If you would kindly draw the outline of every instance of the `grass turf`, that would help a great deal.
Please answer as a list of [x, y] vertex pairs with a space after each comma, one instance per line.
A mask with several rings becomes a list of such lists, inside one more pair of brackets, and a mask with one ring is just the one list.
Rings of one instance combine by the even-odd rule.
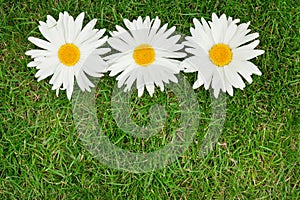
[[[165, 0], [153, 1], [99, 1], [67, 1], [8, 1], [1, 1], [0, 14], [0, 43], [1, 47], [0, 78], [0, 198], [5, 199], [215, 199], [296, 199], [300, 196], [299, 183], [299, 84], [300, 80], [299, 73], [299, 2], [291, 0], [270, 2], [256, 1], [175, 1], [170, 2]], [[45, 21], [47, 13], [58, 18], [58, 12], [67, 11], [74, 16], [86, 11], [85, 23], [93, 18], [98, 18], [97, 27], [113, 30], [116, 24], [122, 25], [122, 18], [134, 19], [138, 16], [159, 16], [164, 23], [168, 22], [170, 26], [176, 25], [179, 32], [187, 35], [193, 19], [203, 17], [209, 20], [213, 11], [219, 14], [225, 13], [244, 22], [251, 21], [250, 29], [260, 33], [260, 49], [264, 49], [266, 53], [253, 61], [263, 72], [262, 77], [254, 76], [254, 82], [243, 90], [235, 90], [234, 97], [227, 97], [227, 116], [223, 131], [216, 149], [203, 159], [198, 156], [199, 150], [197, 143], [202, 139], [209, 121], [210, 103], [208, 92], [201, 88], [196, 91], [201, 108], [201, 121], [194, 142], [186, 153], [175, 162], [164, 169], [146, 173], [136, 174], [108, 168], [92, 156], [85, 148], [78, 137], [72, 117], [72, 106], [63, 93], [57, 98], [48, 83], [49, 79], [37, 83], [34, 77], [36, 70], [25, 66], [31, 59], [24, 55], [25, 50], [35, 47], [26, 40], [30, 36], [42, 37], [37, 28], [39, 20]], [[97, 105], [100, 124], [108, 133], [117, 133], [108, 135], [112, 141], [121, 147], [133, 151], [152, 151], [169, 142], [168, 137], [157, 137], [145, 144], [140, 140], [134, 140], [120, 131], [113, 120], [110, 110], [110, 99], [113, 85], [117, 82], [106, 75], [98, 87]], [[140, 125], [146, 122], [148, 109], [155, 102], [165, 103], [169, 112], [173, 113], [172, 117], [176, 117], [176, 101], [167, 102], [165, 94], [156, 91], [154, 101], [147, 95], [141, 99], [133, 98], [133, 119]], [[196, 75], [185, 75], [191, 82], [195, 81]], [[176, 123], [171, 121], [169, 127], [176, 127]]]

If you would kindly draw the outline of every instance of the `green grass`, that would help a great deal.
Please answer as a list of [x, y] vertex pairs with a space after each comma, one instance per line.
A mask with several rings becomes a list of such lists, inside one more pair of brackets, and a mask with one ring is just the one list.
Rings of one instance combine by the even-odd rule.
[[[279, 1], [205, 1], [170, 1], [163, 0], [155, 1], [104, 1], [100, 2], [84, 1], [22, 1], [1, 1], [0, 14], [0, 44], [1, 48], [0, 67], [0, 195], [1, 199], [226, 199], [296, 199], [300, 197], [299, 132], [299, 99], [300, 91], [299, 42], [300, 4], [293, 0]], [[199, 157], [199, 145], [208, 126], [210, 114], [210, 104], [209, 93], [202, 87], [196, 91], [201, 111], [200, 126], [193, 143], [185, 154], [169, 166], [163, 169], [151, 172], [137, 174], [108, 168], [89, 153], [83, 145], [77, 134], [72, 115], [72, 106], [63, 92], [58, 98], [49, 84], [49, 79], [37, 82], [34, 76], [37, 70], [25, 67], [31, 59], [24, 55], [25, 51], [35, 47], [26, 39], [30, 36], [42, 37], [37, 28], [39, 20], [45, 21], [47, 13], [58, 18], [58, 12], [67, 11], [74, 16], [86, 11], [85, 23], [94, 18], [98, 18], [97, 27], [113, 31], [116, 24], [122, 25], [122, 18], [133, 19], [140, 15], [159, 16], [164, 23], [169, 23], [170, 27], [176, 25], [179, 32], [188, 35], [193, 17], [210, 19], [212, 11], [218, 14], [225, 13], [244, 22], [251, 21], [250, 29], [260, 33], [260, 49], [264, 49], [266, 53], [253, 61], [264, 73], [261, 77], [253, 76], [254, 82], [243, 90], [235, 90], [234, 97], [227, 97], [227, 116], [223, 131], [216, 149], [204, 158]], [[161, 136], [157, 136], [147, 141], [132, 138], [121, 131], [113, 120], [110, 108], [110, 100], [115, 79], [106, 75], [98, 86], [97, 99], [97, 112], [100, 125], [107, 132], [110, 139], [120, 147], [137, 152], [155, 150], [169, 142], [168, 131], [177, 126], [173, 118], [177, 119], [178, 102], [168, 93], [156, 92], [153, 100], [147, 94], [142, 98], [132, 98], [133, 118], [140, 126], [148, 121], [148, 109], [155, 103], [162, 103], [170, 114], [168, 119], [170, 123]], [[195, 74], [185, 75], [191, 83], [196, 80]]]

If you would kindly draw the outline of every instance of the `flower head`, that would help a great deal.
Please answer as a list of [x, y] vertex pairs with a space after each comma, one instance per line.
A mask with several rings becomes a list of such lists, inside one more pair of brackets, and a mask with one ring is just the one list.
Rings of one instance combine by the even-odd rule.
[[254, 74], [261, 75], [260, 70], [252, 63], [249, 60], [264, 53], [264, 51], [253, 49], [259, 44], [259, 40], [254, 40], [259, 37], [258, 33], [247, 34], [252, 30], [248, 29], [250, 23], [243, 23], [238, 26], [239, 19], [233, 20], [230, 16], [228, 19], [224, 13], [220, 18], [214, 13], [212, 15], [212, 21], [207, 22], [201, 17], [201, 23], [196, 19], [193, 20], [195, 28], [191, 28], [191, 36], [186, 38], [187, 41], [183, 44], [191, 48], [186, 48], [186, 51], [192, 55], [192, 56], [184, 60], [181, 64], [185, 72], [198, 72], [198, 80], [194, 83], [193, 88], [197, 88], [204, 84], [205, 89], [209, 89], [210, 84], [214, 90], [214, 96], [217, 97], [220, 91], [226, 92], [232, 96], [233, 94], [233, 87], [243, 89], [245, 86], [244, 82], [241, 77], [245, 78], [250, 83], [252, 83], [251, 75]]
[[182, 52], [176, 52], [183, 48], [183, 44], [177, 44], [181, 36], [179, 35], [174, 35], [175, 27], [167, 29], [168, 24], [164, 24], [161, 28], [161, 20], [157, 17], [151, 20], [147, 16], [144, 21], [140, 17], [132, 22], [124, 18], [124, 22], [127, 29], [120, 26], [116, 26], [117, 31], [114, 31], [110, 33], [112, 37], [108, 39], [108, 42], [112, 48], [118, 51], [118, 52], [107, 57], [109, 65], [110, 77], [119, 74], [117, 78], [119, 87], [125, 84], [126, 86], [125, 91], [129, 91], [136, 80], [136, 86], [138, 90], [138, 96], [142, 96], [145, 87], [151, 96], [154, 94], [155, 85], [160, 87], [162, 92], [164, 89], [164, 83], [169, 83], [169, 81], [178, 82], [175, 74], [179, 73], [180, 69], [179, 66], [180, 62], [172, 58], [182, 58], [186, 56], [186, 54]]
[[40, 31], [47, 41], [32, 37], [27, 38], [33, 43], [42, 49], [35, 50], [30, 50], [25, 53], [30, 56], [35, 60], [28, 64], [28, 67], [36, 67], [38, 71], [35, 76], [39, 81], [53, 75], [49, 83], [53, 85], [52, 89], [56, 90], [57, 96], [60, 89], [66, 90], [68, 99], [71, 99], [74, 83], [74, 77], [76, 77], [77, 82], [82, 91], [86, 90], [90, 91], [90, 87], [94, 87], [93, 82], [92, 84], [85, 74], [96, 77], [101, 77], [107, 68], [107, 63], [99, 56], [110, 51], [110, 49], [104, 48], [100, 48], [107, 40], [107, 36], [101, 39], [106, 29], [93, 29], [96, 23], [96, 19], [90, 21], [82, 30], [82, 25], [84, 17], [84, 13], [81, 13], [75, 20], [66, 12], [59, 14], [59, 18], [57, 22], [53, 17], [48, 15], [46, 22], [40, 22], [39, 29]]

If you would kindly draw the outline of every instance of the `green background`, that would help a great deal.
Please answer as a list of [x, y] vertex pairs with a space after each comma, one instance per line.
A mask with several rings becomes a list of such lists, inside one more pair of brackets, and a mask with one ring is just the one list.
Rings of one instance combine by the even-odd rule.
[[[299, 26], [300, 6], [298, 1], [180, 1], [176, 0], [170, 1], [163, 0], [153, 1], [68, 1], [1, 1], [0, 14], [0, 44], [1, 48], [0, 65], [0, 193], [1, 199], [296, 199], [300, 196], [299, 183], [299, 86], [300, 80], [299, 71]], [[38, 21], [45, 21], [48, 13], [57, 19], [61, 11], [67, 11], [74, 16], [85, 11], [85, 23], [94, 18], [98, 19], [96, 27], [112, 31], [117, 24], [123, 26], [123, 18], [134, 19], [140, 16], [160, 17], [163, 23], [169, 23], [169, 27], [176, 26], [178, 32], [188, 35], [194, 17], [210, 20], [213, 12], [241, 19], [241, 23], [251, 21], [252, 32], [259, 32], [261, 42], [258, 48], [265, 50], [265, 54], [251, 61], [262, 70], [262, 76], [253, 76], [254, 81], [243, 90], [235, 90], [233, 97], [227, 96], [227, 116], [223, 131], [215, 150], [204, 158], [199, 157], [199, 146], [208, 126], [210, 114], [210, 105], [209, 92], [202, 87], [196, 90], [201, 112], [199, 130], [189, 150], [175, 162], [164, 169], [152, 172], [137, 174], [115, 170], [104, 166], [87, 151], [78, 137], [72, 117], [72, 106], [63, 91], [57, 98], [49, 83], [49, 78], [38, 83], [34, 77], [37, 69], [25, 67], [31, 61], [23, 52], [36, 47], [26, 39], [30, 36], [42, 37], [38, 30]], [[97, 87], [97, 96], [98, 118], [101, 126], [116, 145], [134, 152], [149, 152], [160, 148], [170, 141], [168, 133], [178, 127], [178, 103], [171, 91], [161, 92], [157, 89], [153, 98], [146, 94], [141, 98], [132, 97], [132, 118], [138, 125], [147, 124], [149, 107], [156, 103], [162, 103], [167, 108], [169, 126], [163, 130], [161, 134], [148, 140], [135, 139], [119, 130], [111, 115], [110, 100], [115, 79], [106, 75]], [[196, 80], [196, 73], [186, 75], [191, 84]]]

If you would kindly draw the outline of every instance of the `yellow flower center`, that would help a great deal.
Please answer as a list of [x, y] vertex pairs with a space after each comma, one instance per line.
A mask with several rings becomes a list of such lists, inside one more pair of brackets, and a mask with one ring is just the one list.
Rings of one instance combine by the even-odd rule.
[[68, 43], [61, 46], [58, 51], [58, 56], [60, 61], [65, 65], [70, 67], [73, 66], [79, 61], [80, 57], [80, 52], [79, 48], [75, 45], [70, 43]]
[[221, 67], [222, 67], [229, 64], [231, 62], [232, 58], [232, 52], [229, 46], [225, 44], [215, 44], [209, 51], [209, 55], [210, 59], [216, 66]]
[[137, 64], [141, 66], [146, 66], [154, 62], [155, 58], [155, 52], [152, 46], [151, 46], [147, 44], [142, 44], [140, 45], [134, 49], [133, 56], [134, 59]]

